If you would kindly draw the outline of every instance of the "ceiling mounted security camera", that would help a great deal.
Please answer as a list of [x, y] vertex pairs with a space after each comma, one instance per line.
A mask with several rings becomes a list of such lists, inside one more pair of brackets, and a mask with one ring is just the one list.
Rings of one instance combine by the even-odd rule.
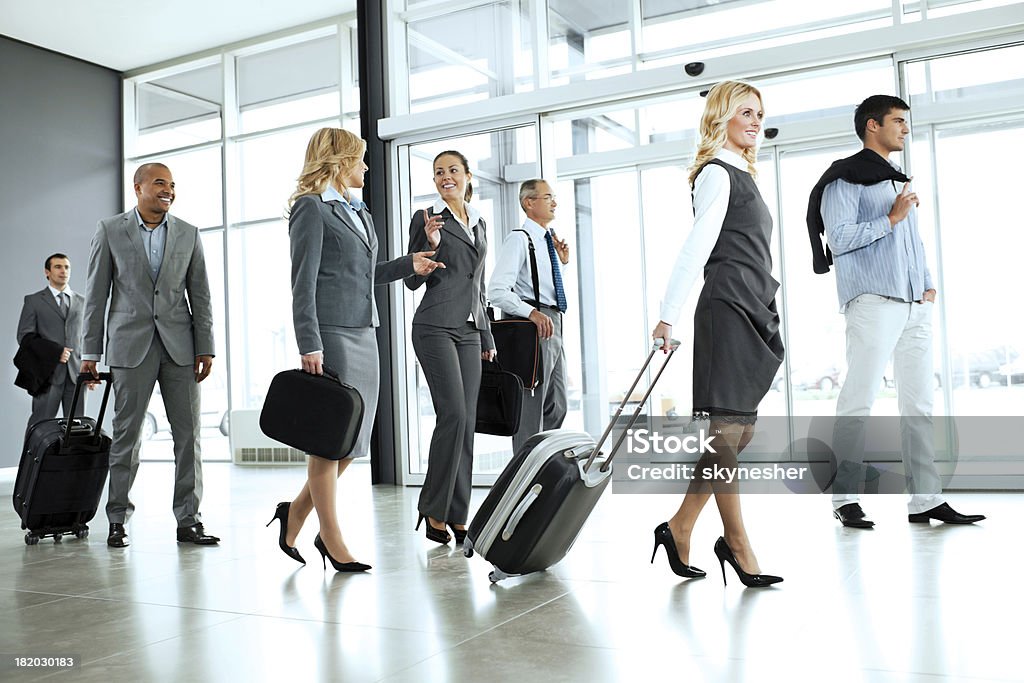
[[767, 139], [774, 139], [779, 133], [779, 128], [769, 127], [764, 130], [764, 137]]
[[687, 63], [684, 67], [685, 72], [691, 77], [695, 77], [700, 75], [703, 73], [705, 66], [703, 62], [690, 62], [692, 63]]

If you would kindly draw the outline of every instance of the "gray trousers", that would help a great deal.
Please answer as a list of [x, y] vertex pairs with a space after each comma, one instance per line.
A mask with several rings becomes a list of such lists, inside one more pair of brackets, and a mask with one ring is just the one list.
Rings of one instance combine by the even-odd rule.
[[[48, 385], [47, 390], [39, 395], [33, 396], [32, 405], [32, 412], [28, 422], [29, 427], [38, 422], [56, 417], [58, 409], [62, 409], [62, 415], [68, 417], [75, 390], [75, 383], [68, 374], [62, 382]], [[79, 403], [75, 410], [75, 416], [82, 416], [85, 411], [85, 389], [83, 386], [83, 394], [79, 399]]]
[[427, 471], [419, 498], [418, 509], [421, 514], [452, 524], [465, 524], [467, 520], [472, 481], [473, 453], [477, 402], [481, 377], [481, 342], [479, 332], [470, 322], [458, 328], [451, 329], [419, 324], [412, 325], [412, 340], [415, 352], [428, 384], [437, 420], [430, 442]]
[[175, 468], [172, 508], [178, 526], [189, 526], [200, 521], [199, 506], [202, 495], [202, 479], [200, 437], [200, 391], [191, 365], [177, 365], [169, 356], [158, 336], [154, 335], [152, 344], [142, 363], [134, 368], [112, 367], [114, 400], [113, 431], [110, 459], [110, 475], [106, 513], [110, 523], [126, 523], [135, 509], [128, 496], [138, 470], [142, 426], [155, 384], [159, 383], [172, 436]]
[[560, 428], [567, 412], [566, 386], [567, 381], [562, 332], [562, 313], [546, 307], [538, 309], [552, 320], [554, 328], [552, 338], [540, 341], [544, 367], [544, 382], [533, 391], [525, 390], [523, 396], [521, 417], [519, 430], [513, 437], [513, 452], [518, 453], [522, 445], [532, 436], [541, 431]]

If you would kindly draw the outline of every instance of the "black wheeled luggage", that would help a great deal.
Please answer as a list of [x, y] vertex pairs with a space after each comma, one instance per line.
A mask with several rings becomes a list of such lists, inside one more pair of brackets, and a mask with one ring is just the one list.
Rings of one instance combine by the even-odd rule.
[[[26, 530], [25, 543], [33, 546], [43, 537], [52, 536], [58, 542], [63, 535], [72, 534], [81, 539], [88, 535], [88, 523], [96, 514], [108, 472], [111, 439], [101, 428], [111, 388], [111, 373], [99, 373], [105, 384], [101, 407], [97, 418], [82, 417], [58, 418], [39, 421], [28, 428], [13, 495], [14, 508], [21, 519], [21, 527]], [[70, 413], [73, 417], [84, 383], [93, 379], [91, 375], [79, 375]]]
[[596, 443], [589, 434], [561, 429], [542, 432], [529, 438], [502, 472], [472, 520], [464, 544], [464, 553], [468, 558], [477, 552], [495, 567], [489, 577], [492, 582], [545, 569], [560, 561], [567, 553], [577, 538], [586, 520], [610, 481], [612, 461], [628, 430], [636, 420], [678, 345], [673, 341], [668, 355], [620, 436], [606, 457], [600, 451], [622, 411], [660, 346], [654, 347], [605, 431]]

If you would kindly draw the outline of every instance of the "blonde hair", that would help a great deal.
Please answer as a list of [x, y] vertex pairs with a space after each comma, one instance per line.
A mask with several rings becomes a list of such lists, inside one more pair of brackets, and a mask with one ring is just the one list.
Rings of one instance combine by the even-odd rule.
[[366, 147], [365, 141], [347, 130], [336, 128], [323, 128], [316, 131], [311, 137], [307, 146], [303, 168], [298, 178], [296, 189], [287, 201], [289, 209], [299, 197], [312, 194], [319, 194], [325, 191], [329, 183], [336, 182], [343, 186], [335, 188], [344, 194], [347, 189], [342, 183], [342, 176], [362, 162]]
[[[692, 188], [700, 171], [724, 146], [727, 141], [727, 131], [728, 123], [737, 113], [748, 95], [754, 94], [763, 105], [761, 94], [753, 85], [739, 81], [724, 81], [713, 86], [708, 93], [699, 129], [699, 141], [694, 162], [690, 167], [689, 182]], [[746, 148], [741, 155], [747, 161], [749, 173], [756, 178], [756, 152], [754, 148]]]

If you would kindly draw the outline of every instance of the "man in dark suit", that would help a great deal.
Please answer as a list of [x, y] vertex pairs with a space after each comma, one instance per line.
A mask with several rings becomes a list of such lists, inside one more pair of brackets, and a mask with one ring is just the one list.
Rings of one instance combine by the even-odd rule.
[[106, 333], [106, 361], [111, 369], [115, 403], [114, 408], [107, 515], [110, 526], [107, 544], [115, 548], [129, 545], [125, 526], [135, 508], [128, 495], [137, 472], [143, 420], [156, 383], [160, 385], [174, 444], [175, 475], [172, 506], [177, 523], [177, 542], [204, 545], [216, 544], [220, 539], [205, 532], [199, 511], [202, 494], [202, 470], [200, 452], [200, 384], [211, 372], [214, 348], [211, 297], [199, 229], [167, 213], [176, 195], [171, 171], [164, 164], [150, 163], [140, 167], [133, 178], [138, 207], [99, 222], [92, 242], [84, 322], [82, 370], [96, 375]]
[[[60, 406], [65, 417], [69, 416], [76, 381], [80, 368], [80, 342], [85, 301], [81, 294], [73, 292], [68, 285], [71, 269], [69, 258], [60, 252], [45, 259], [44, 273], [48, 283], [47, 287], [35, 293], [25, 296], [17, 331], [18, 343], [22, 344], [26, 336], [32, 333], [63, 347], [48, 386], [40, 393], [33, 396], [32, 409], [29, 426], [43, 420], [54, 418]], [[84, 414], [84, 399], [76, 406], [75, 415]]]

